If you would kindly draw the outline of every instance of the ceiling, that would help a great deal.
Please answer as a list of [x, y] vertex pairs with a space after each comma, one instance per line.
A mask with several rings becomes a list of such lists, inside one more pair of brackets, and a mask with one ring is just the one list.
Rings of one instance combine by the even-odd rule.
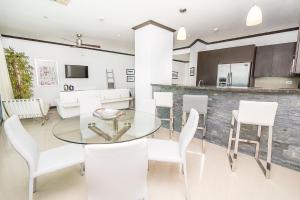
[[[179, 27], [183, 25], [187, 28], [188, 37], [186, 41], [177, 41], [174, 33], [174, 48], [186, 46], [193, 42], [195, 39], [200, 38], [208, 42], [218, 40], [258, 33], [288, 28], [298, 26], [300, 18], [300, 0], [257, 0], [257, 5], [261, 7], [263, 14], [263, 24], [253, 27], [246, 27], [245, 22], [247, 13], [252, 5], [254, 5], [255, 0], [142, 0], [71, 0], [69, 5], [65, 6], [57, 3], [51, 0], [0, 0], [0, 33], [36, 38], [37, 39], [49, 39], [69, 43], [61, 38], [71, 39], [75, 39], [75, 34], [79, 33], [83, 34], [83, 39], [85, 43], [93, 43], [102, 45], [102, 49], [107, 49], [134, 52], [134, 31], [130, 28], [150, 19], [165, 25], [178, 30]], [[187, 13], [181, 14], [178, 12], [179, 8], [187, 8]], [[218, 32], [212, 31], [216, 27], [220, 28]]]

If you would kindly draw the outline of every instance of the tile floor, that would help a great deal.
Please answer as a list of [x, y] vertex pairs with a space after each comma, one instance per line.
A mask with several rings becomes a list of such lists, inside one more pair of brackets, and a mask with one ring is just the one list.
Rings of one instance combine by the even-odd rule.
[[[195, 138], [190, 145], [187, 156], [188, 166], [188, 180], [191, 190], [191, 200], [199, 200], [272, 200], [300, 200], [300, 173], [277, 165], [272, 165], [272, 172], [270, 181], [266, 179], [254, 159], [247, 155], [239, 154], [236, 173], [232, 173], [229, 166], [225, 148], [212, 144], [207, 144], [207, 150], [205, 156], [201, 152], [201, 141]], [[0, 140], [0, 200], [25, 200], [27, 192], [27, 167], [22, 158], [18, 155], [7, 141], [1, 127]], [[34, 195], [34, 200], [83, 200], [87, 199], [87, 190], [84, 176], [80, 176], [79, 172], [80, 166], [75, 166], [70, 168], [40, 177], [37, 182], [37, 191]], [[179, 172], [178, 165], [166, 163], [151, 162], [148, 179], [149, 195], [149, 200], [179, 200], [184, 199], [184, 192], [183, 177]], [[45, 126], [40, 125], [41, 120], [24, 120], [23, 123], [28, 130], [39, 144], [40, 150], [44, 150], [66, 144], [53, 137], [51, 130], [53, 125], [60, 119], [55, 110], [50, 110], [49, 120]], [[168, 138], [168, 131], [162, 128], [156, 135], [157, 138]]]

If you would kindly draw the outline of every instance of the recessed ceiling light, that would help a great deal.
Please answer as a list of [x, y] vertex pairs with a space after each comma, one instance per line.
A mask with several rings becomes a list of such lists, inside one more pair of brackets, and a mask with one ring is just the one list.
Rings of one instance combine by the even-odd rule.
[[101, 22], [105, 21], [104, 20], [104, 18], [99, 18], [98, 20]]
[[217, 28], [216, 26], [213, 30], [214, 32], [218, 32], [219, 30], [218, 26]]

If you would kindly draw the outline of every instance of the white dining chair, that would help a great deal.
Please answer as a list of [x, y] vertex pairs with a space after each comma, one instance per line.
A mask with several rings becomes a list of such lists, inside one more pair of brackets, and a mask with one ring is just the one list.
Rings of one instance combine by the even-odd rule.
[[198, 126], [199, 117], [199, 113], [195, 109], [191, 109], [190, 114], [187, 121], [182, 130], [179, 137], [179, 143], [171, 140], [148, 139], [148, 159], [151, 160], [165, 162], [179, 163], [180, 167], [180, 171], [184, 173], [184, 177], [186, 189], [186, 194], [188, 195], [187, 171], [186, 166], [186, 150], [188, 146], [195, 134]]
[[169, 123], [170, 134], [169, 135], [170, 139], [172, 138], [173, 130], [174, 115], [173, 110], [173, 93], [171, 92], [154, 92], [153, 95], [154, 100], [155, 98], [156, 107], [169, 109], [169, 118], [161, 118], [162, 121], [168, 121]]
[[29, 171], [29, 187], [28, 200], [32, 200], [33, 192], [35, 192], [36, 184], [36, 178], [42, 175], [62, 169], [75, 165], [79, 164], [84, 162], [84, 152], [82, 146], [80, 145], [71, 144], [41, 152], [38, 151], [38, 146], [30, 134], [25, 130], [17, 116], [13, 115], [13, 116], [6, 120], [4, 124], [5, 134], [6, 132], [7, 137], [12, 145], [16, 150], [24, 159], [27, 163]]
[[148, 113], [154, 115], [156, 115], [156, 104], [154, 99], [141, 99], [138, 106], [136, 110], [142, 112]]
[[131, 200], [147, 199], [147, 168], [148, 164], [147, 151], [147, 143], [146, 139], [141, 139], [122, 143], [99, 145], [86, 145], [85, 152], [86, 162], [85, 160], [86, 172], [85, 176], [88, 188], [88, 200]]
[[80, 124], [81, 136], [83, 140], [89, 138], [97, 136], [94, 132], [90, 130], [86, 127], [84, 127], [88, 125], [87, 119], [90, 123], [91, 122], [90, 119], [93, 115], [93, 112], [97, 109], [102, 108], [102, 103], [101, 105], [100, 96], [99, 98], [93, 97], [81, 97], [80, 99], [79, 97], [80, 109]]

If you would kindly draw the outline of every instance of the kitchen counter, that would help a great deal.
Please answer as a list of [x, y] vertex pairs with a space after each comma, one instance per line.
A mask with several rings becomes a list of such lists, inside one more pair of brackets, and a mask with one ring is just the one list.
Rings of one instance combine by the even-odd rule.
[[[222, 88], [211, 86], [199, 87], [176, 85], [168, 85], [152, 84], [153, 92], [173, 92], [173, 110], [175, 118], [174, 121], [174, 130], [181, 132], [182, 114], [182, 97], [184, 94], [203, 95], [208, 95], [207, 135], [207, 141], [227, 148], [229, 134], [232, 110], [238, 110], [240, 100], [263, 101], [277, 102], [279, 104], [273, 129], [273, 139], [272, 162], [286, 167], [300, 171], [300, 89], [275, 89], [253, 88]], [[242, 136], [250, 139], [256, 137], [257, 130], [257, 126], [246, 125], [242, 125], [241, 130]], [[260, 151], [263, 159], [265, 159], [266, 153], [266, 139], [268, 135], [268, 128], [262, 127], [262, 143]], [[239, 151], [253, 156], [255, 151], [254, 146], [241, 143], [239, 146]], [[167, 118], [169, 114], [168, 111], [162, 108], [158, 108], [158, 113], [159, 117]], [[169, 127], [167, 122], [163, 122], [163, 126], [167, 128]], [[195, 137], [200, 137], [201, 133], [197, 133]]]
[[287, 88], [275, 89], [268, 88], [254, 87], [225, 87], [207, 86], [201, 87], [197, 86], [193, 86], [177, 85], [166, 85], [156, 84], [152, 84], [152, 86], [169, 87], [169, 88], [174, 87], [175, 87], [178, 89], [191, 89], [204, 90], [215, 91], [230, 92], [249, 93], [269, 93], [288, 94], [300, 94], [300, 89], [296, 89], [290, 88], [292, 89]]

